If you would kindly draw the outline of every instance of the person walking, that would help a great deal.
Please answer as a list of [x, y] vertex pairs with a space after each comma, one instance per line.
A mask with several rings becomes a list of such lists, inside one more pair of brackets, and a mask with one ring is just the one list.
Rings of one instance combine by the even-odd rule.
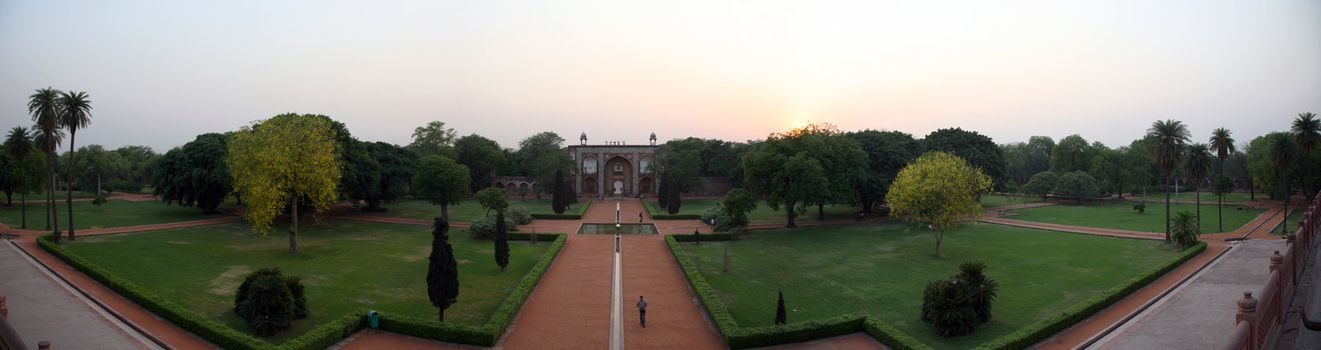
[[638, 217], [639, 215], [639, 223], [642, 223], [644, 218], [643, 214], [644, 213], [640, 211]]
[[643, 296], [639, 296], [639, 299], [636, 305], [639, 310], [640, 322], [642, 327], [645, 328], [646, 326], [646, 320], [645, 316], [647, 307], [647, 304], [644, 299]]

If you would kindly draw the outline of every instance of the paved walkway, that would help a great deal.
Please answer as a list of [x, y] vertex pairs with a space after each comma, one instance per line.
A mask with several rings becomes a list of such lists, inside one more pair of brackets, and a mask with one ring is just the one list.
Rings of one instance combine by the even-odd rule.
[[1229, 253], [1160, 302], [1088, 349], [1210, 349], [1219, 348], [1228, 342], [1231, 337], [1236, 313], [1235, 301], [1246, 291], [1257, 292], [1268, 278], [1269, 259], [1271, 252], [1284, 247], [1284, 240], [1248, 240], [1231, 249]]
[[1202, 235], [1202, 239], [1207, 243], [1207, 248], [1204, 252], [1114, 304], [1071, 327], [1037, 344], [1035, 348], [1044, 350], [1065, 349], [1073, 349], [1097, 340], [1135, 317], [1139, 313], [1157, 302], [1161, 297], [1169, 294], [1177, 287], [1190, 280], [1194, 275], [1219, 258], [1232, 247], [1225, 239], [1240, 239], [1246, 237], [1260, 239], [1270, 238], [1269, 232], [1282, 221], [1283, 216], [1278, 214], [1278, 208], [1274, 208], [1256, 218], [1233, 232], [1217, 234]]
[[[634, 235], [623, 237], [623, 279], [625, 348], [640, 349], [724, 349], [724, 342], [718, 330], [707, 320], [704, 312], [663, 239], [655, 235]], [[641, 327], [638, 321], [638, 310], [635, 306], [638, 296], [645, 296], [648, 304], [647, 328]]]
[[8, 320], [27, 344], [34, 347], [41, 341], [50, 341], [53, 348], [74, 349], [159, 349], [157, 345], [122, 323], [44, 270], [8, 241], [0, 241], [0, 266], [4, 266], [4, 273], [0, 273], [0, 290], [7, 298]]

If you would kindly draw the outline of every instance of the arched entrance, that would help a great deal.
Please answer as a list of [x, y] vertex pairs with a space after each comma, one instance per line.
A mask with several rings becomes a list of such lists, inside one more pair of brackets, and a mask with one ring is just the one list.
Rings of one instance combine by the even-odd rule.
[[651, 177], [642, 177], [639, 181], [637, 192], [640, 194], [651, 194], [653, 186]]
[[587, 176], [589, 177], [584, 177], [582, 182], [580, 185], [580, 192], [586, 195], [595, 195], [597, 192], [597, 181], [595, 177]]
[[625, 196], [633, 194], [632, 181], [633, 171], [631, 162], [623, 157], [617, 156], [606, 161], [603, 176], [605, 180], [605, 195], [621, 196]]

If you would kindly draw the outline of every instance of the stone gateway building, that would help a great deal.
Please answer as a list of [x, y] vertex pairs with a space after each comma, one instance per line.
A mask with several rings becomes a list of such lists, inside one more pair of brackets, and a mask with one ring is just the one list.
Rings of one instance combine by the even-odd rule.
[[649, 136], [650, 145], [627, 145], [622, 142], [607, 142], [597, 145], [587, 145], [587, 137], [584, 132], [580, 137], [580, 144], [568, 146], [569, 157], [575, 163], [571, 176], [575, 193], [581, 196], [600, 197], [610, 197], [614, 196], [627, 197], [651, 196], [656, 192], [657, 182], [652, 166], [656, 148], [656, 137], [654, 133]]

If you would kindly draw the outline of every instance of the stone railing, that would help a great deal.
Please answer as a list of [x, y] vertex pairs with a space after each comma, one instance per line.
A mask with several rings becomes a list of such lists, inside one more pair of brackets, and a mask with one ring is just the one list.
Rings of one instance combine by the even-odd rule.
[[[1254, 295], [1251, 291], [1245, 292], [1237, 302], [1236, 326], [1231, 341], [1223, 348], [1229, 350], [1247, 350], [1266, 349], [1272, 347], [1285, 321], [1284, 317], [1294, 301], [1294, 291], [1306, 265], [1306, 259], [1311, 256], [1318, 224], [1318, 201], [1321, 201], [1321, 195], [1317, 195], [1306, 209], [1294, 234], [1289, 236], [1283, 250], [1274, 252], [1270, 258], [1269, 277], [1262, 289]], [[1289, 216], [1284, 212], [1286, 223]]]

